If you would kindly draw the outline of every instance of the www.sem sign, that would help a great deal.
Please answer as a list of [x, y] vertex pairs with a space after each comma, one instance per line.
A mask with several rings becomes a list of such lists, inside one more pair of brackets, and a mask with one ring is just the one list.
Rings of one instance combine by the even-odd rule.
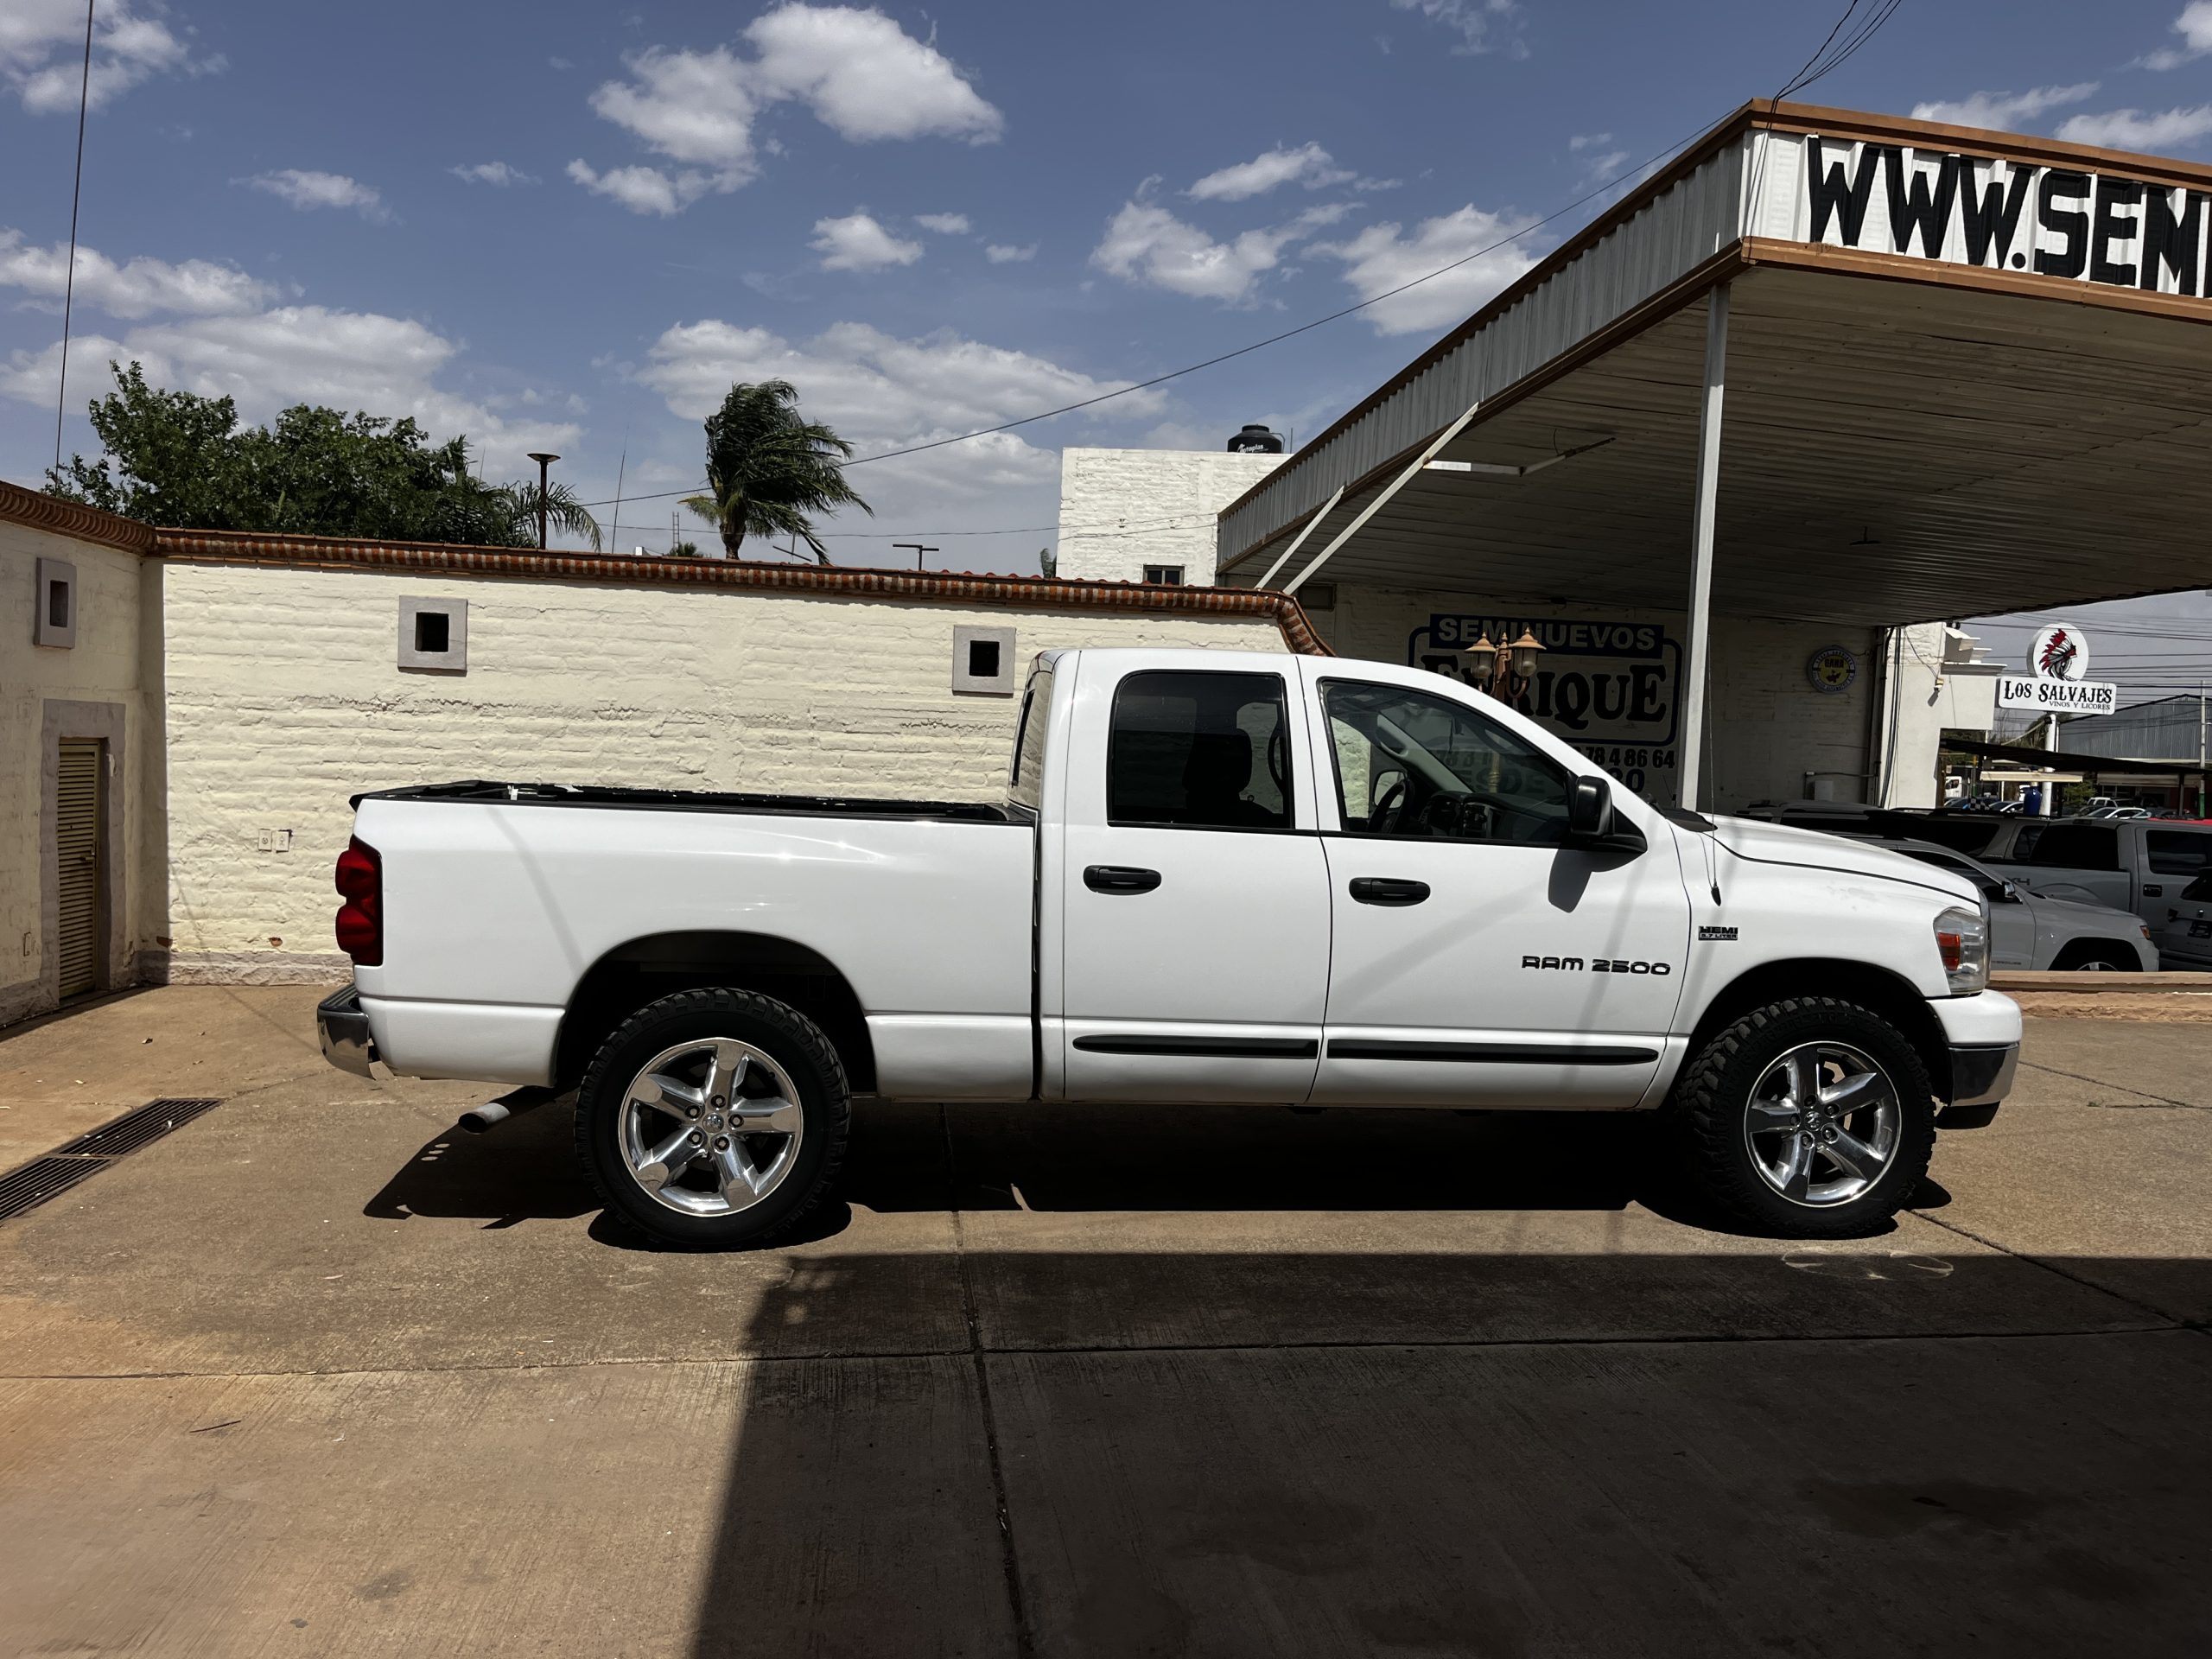
[[1802, 239], [1829, 245], [2080, 280], [2094, 283], [2194, 296], [2206, 293], [2207, 193], [2118, 175], [1918, 148], [1806, 136], [1802, 140], [1802, 186], [1798, 205]]

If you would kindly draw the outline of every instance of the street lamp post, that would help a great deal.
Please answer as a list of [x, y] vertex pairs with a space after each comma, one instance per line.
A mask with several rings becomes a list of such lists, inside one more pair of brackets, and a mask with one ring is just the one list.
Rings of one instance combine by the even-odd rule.
[[559, 454], [531, 451], [527, 457], [540, 464], [540, 491], [537, 505], [538, 548], [543, 551], [548, 546], [548, 503], [550, 465], [560, 458]]

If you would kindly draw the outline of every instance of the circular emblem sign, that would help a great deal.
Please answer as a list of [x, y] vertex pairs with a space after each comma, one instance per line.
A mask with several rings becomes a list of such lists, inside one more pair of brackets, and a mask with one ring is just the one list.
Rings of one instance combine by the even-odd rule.
[[2028, 667], [2037, 678], [2077, 682], [2087, 678], [2090, 657], [2085, 636], [2070, 624], [2055, 624], [2043, 628], [2037, 635], [2031, 650]]
[[1840, 693], [1848, 689], [1855, 681], [1859, 670], [1858, 658], [1842, 645], [1831, 645], [1815, 653], [1808, 661], [1807, 671], [1809, 682], [1815, 690], [1827, 694]]

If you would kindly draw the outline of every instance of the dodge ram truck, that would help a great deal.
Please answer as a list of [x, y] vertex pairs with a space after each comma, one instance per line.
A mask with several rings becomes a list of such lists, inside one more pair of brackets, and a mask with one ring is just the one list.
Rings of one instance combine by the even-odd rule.
[[855, 1097], [936, 1102], [1142, 1103], [1661, 1112], [1701, 1191], [1741, 1221], [1781, 1236], [1847, 1236], [1876, 1227], [1904, 1203], [1929, 1164], [1938, 1122], [1985, 1122], [2013, 1079], [2022, 1027], [2017, 1004], [1988, 988], [1988, 918], [1963, 876], [1830, 835], [1650, 807], [1516, 710], [1443, 675], [1374, 662], [1190, 650], [1084, 650], [1041, 654], [1023, 696], [1001, 804], [825, 798], [477, 781], [364, 793], [338, 873], [337, 931], [355, 976], [318, 1012], [324, 1052], [351, 1071], [574, 1089], [580, 1161], [610, 1211], [660, 1241], [699, 1247], [772, 1240], [793, 1229], [836, 1179]]

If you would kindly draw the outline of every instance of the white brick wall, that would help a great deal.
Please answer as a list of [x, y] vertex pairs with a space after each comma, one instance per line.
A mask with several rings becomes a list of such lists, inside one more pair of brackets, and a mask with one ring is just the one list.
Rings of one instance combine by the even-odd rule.
[[1199, 451], [1067, 448], [1063, 450], [1058, 574], [1065, 578], [1141, 582], [1146, 564], [1182, 564], [1190, 585], [1211, 584], [1215, 573], [1217, 514], [1284, 461], [1286, 456]]
[[[176, 977], [326, 976], [330, 967], [331, 868], [351, 824], [346, 797], [356, 791], [472, 777], [957, 799], [994, 799], [1002, 789], [1017, 699], [956, 695], [950, 689], [955, 626], [1014, 626], [1018, 662], [1051, 646], [1170, 645], [1281, 651], [1281, 633], [1264, 620], [1028, 612], [718, 588], [633, 588], [342, 569], [168, 563], [164, 568], [171, 922]], [[464, 677], [404, 672], [395, 664], [400, 596], [467, 599], [469, 670]], [[263, 849], [290, 830], [289, 850]]]
[[[41, 905], [54, 874], [42, 867], [40, 836], [45, 706], [49, 700], [120, 704], [124, 709], [123, 844], [109, 851], [118, 861], [130, 949], [157, 930], [159, 882], [148, 879], [149, 844], [146, 760], [151, 751], [142, 672], [143, 564], [139, 556], [0, 520], [0, 1024], [54, 1006], [41, 931]], [[32, 644], [36, 561], [42, 556], [73, 563], [78, 578], [77, 628], [73, 649], [41, 648]]]

